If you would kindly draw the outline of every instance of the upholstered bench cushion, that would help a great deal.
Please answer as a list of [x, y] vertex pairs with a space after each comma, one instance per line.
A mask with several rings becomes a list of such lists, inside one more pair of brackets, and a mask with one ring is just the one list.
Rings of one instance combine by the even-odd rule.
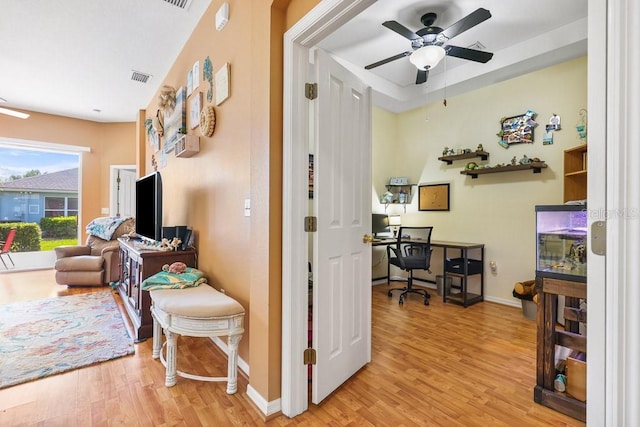
[[75, 271], [79, 272], [86, 271], [99, 271], [103, 269], [104, 259], [102, 256], [81, 255], [82, 256], [77, 256], [58, 259], [55, 263], [55, 270], [60, 271]]
[[171, 315], [198, 318], [207, 318], [234, 315], [244, 313], [244, 308], [238, 302], [204, 283], [199, 286], [181, 289], [154, 290], [150, 291], [151, 298], [155, 307]]

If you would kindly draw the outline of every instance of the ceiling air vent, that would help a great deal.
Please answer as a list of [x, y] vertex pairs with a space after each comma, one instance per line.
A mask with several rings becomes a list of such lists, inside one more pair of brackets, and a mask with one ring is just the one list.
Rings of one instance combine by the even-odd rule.
[[131, 80], [143, 83], [147, 83], [148, 81], [151, 77], [151, 75], [144, 73], [138, 71], [132, 70]]
[[486, 48], [487, 47], [480, 42], [481, 41], [476, 41], [476, 42], [468, 46], [467, 47], [467, 48], [479, 50], [485, 50]]
[[185, 10], [188, 9], [192, 1], [193, 0], [162, 0], [167, 3]]

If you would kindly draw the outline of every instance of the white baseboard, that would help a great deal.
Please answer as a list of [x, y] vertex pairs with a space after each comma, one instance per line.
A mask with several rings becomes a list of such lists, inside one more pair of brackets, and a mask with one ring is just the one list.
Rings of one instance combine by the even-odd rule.
[[492, 302], [500, 304], [514, 307], [521, 308], [522, 305], [520, 301], [516, 301], [500, 298], [488, 296], [485, 295], [484, 298], [485, 301]]
[[247, 385], [247, 394], [260, 411], [267, 417], [277, 413], [281, 412], [281, 399], [279, 398], [274, 401], [270, 402], [266, 401], [251, 385]]
[[[266, 416], [269, 416], [281, 412], [281, 399], [279, 398], [272, 402], [268, 402], [249, 384], [247, 387], [247, 394], [261, 412]], [[212, 342], [224, 352], [228, 357], [228, 347], [224, 341], [219, 337], [211, 337]], [[249, 365], [242, 358], [238, 357], [238, 368], [244, 372], [249, 378]]]

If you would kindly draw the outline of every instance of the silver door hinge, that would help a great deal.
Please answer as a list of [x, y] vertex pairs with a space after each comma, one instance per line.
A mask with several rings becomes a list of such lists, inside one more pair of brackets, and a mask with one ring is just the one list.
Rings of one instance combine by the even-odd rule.
[[316, 232], [317, 230], [317, 217], [313, 216], [306, 216], [304, 220], [304, 228], [305, 232]]
[[596, 221], [592, 223], [591, 230], [591, 249], [594, 254], [599, 255], [606, 255], [606, 221]]
[[315, 365], [316, 363], [316, 353], [315, 349], [311, 348], [308, 348], [304, 350], [303, 357], [303, 364], [308, 365]]
[[318, 87], [317, 83], [305, 83], [305, 95], [307, 99], [312, 100], [316, 99], [318, 95]]

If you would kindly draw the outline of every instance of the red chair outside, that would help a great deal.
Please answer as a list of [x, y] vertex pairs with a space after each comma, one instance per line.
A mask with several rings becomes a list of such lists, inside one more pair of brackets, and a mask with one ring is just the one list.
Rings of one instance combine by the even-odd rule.
[[6, 255], [10, 260], [13, 267], [15, 267], [15, 264], [10, 256], [11, 248], [17, 229], [13, 227], [9, 232], [5, 241], [0, 241], [0, 245], [2, 245], [0, 252], [0, 259], [4, 265], [5, 269], [8, 269], [7, 265], [3, 257]]

